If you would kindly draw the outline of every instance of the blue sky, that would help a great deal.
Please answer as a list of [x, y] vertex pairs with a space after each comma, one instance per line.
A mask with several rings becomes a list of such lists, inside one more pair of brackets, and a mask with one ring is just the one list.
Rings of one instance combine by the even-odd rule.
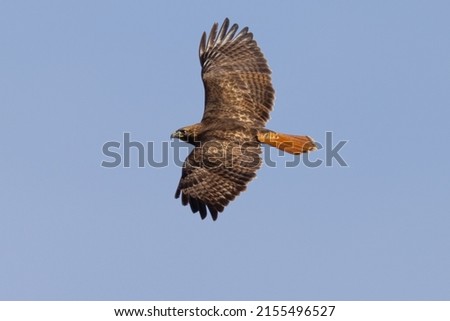
[[[408, 1], [225, 1], [1, 1], [0, 6], [0, 131], [2, 138], [0, 164], [0, 299], [71, 300], [393, 300], [450, 299], [450, 207], [449, 194], [450, 44], [450, 4], [446, 1]], [[226, 17], [242, 26], [249, 26], [269, 62], [277, 98], [268, 128], [289, 133], [308, 134], [323, 144], [326, 132], [332, 132], [334, 141], [349, 140], [340, 153], [349, 166], [285, 167], [282, 162], [293, 158], [272, 152], [277, 168], [263, 166], [247, 191], [229, 206], [216, 222], [201, 219], [173, 197], [182, 170], [171, 161], [165, 168], [137, 167], [137, 153], [131, 154], [131, 167], [103, 168], [102, 144], [109, 141], [123, 142], [123, 133], [129, 133], [132, 141], [155, 142], [154, 159], [162, 159], [161, 147], [175, 129], [200, 120], [204, 101], [197, 51], [201, 33]], [[325, 158], [323, 149], [310, 157]]]

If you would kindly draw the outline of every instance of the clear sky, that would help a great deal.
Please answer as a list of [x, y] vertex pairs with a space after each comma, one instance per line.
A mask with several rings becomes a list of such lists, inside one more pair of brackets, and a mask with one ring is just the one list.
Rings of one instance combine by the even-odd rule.
[[[450, 172], [449, 168], [450, 110], [450, 3], [446, 1], [404, 1], [4, 1], [0, 3], [0, 125], [1, 142], [0, 179], [0, 299], [71, 300], [318, 300], [391, 300], [450, 299]], [[350, 166], [287, 167], [283, 164], [293, 156], [271, 153], [277, 167], [264, 166], [246, 191], [214, 222], [209, 218], [203, 221], [173, 197], [182, 170], [172, 161], [173, 149], [169, 151], [169, 166], [138, 168], [137, 148], [132, 150], [130, 167], [102, 168], [101, 161], [112, 161], [102, 153], [102, 145], [109, 141], [123, 142], [123, 133], [130, 133], [131, 141], [154, 142], [153, 158], [162, 160], [162, 147], [175, 129], [197, 122], [201, 118], [204, 96], [197, 53], [201, 33], [226, 17], [242, 26], [249, 26], [269, 62], [277, 97], [269, 128], [289, 133], [307, 134], [324, 144], [326, 132], [333, 132], [333, 143], [349, 140], [339, 153]], [[325, 159], [324, 148], [311, 155], [311, 159]]]

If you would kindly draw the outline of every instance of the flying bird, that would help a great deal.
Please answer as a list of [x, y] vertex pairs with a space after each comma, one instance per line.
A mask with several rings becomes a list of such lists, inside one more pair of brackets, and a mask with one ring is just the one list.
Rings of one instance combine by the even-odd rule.
[[274, 91], [271, 81], [271, 71], [261, 51], [248, 28], [239, 29], [237, 23], [231, 26], [227, 17], [218, 31], [218, 24], [214, 23], [208, 37], [204, 31], [201, 39], [199, 49], [201, 73], [205, 91], [205, 105], [202, 119], [199, 123], [181, 128], [172, 134], [171, 138], [177, 138], [193, 145], [194, 148], [183, 164], [182, 175], [175, 194], [175, 198], [181, 197], [182, 205], [189, 205], [193, 213], [199, 213], [202, 219], [206, 219], [208, 210], [213, 220], [217, 219], [220, 212], [245, 189], [248, 183], [256, 176], [256, 171], [261, 167], [261, 144], [267, 144], [292, 154], [299, 154], [317, 149], [314, 142], [309, 136], [288, 135], [264, 128], [274, 104]]

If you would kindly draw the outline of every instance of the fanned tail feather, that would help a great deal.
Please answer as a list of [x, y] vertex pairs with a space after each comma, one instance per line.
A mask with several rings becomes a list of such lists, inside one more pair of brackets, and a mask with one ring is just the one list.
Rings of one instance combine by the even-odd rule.
[[284, 151], [295, 155], [307, 152], [317, 150], [316, 145], [312, 139], [308, 136], [291, 135], [282, 133], [278, 133], [270, 131], [258, 133], [258, 140], [262, 143], [264, 143], [277, 148]]

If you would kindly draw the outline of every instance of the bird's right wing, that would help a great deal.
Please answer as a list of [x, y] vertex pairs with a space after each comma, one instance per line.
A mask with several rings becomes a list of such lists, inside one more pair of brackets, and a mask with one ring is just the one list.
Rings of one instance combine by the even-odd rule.
[[271, 83], [271, 72], [267, 63], [251, 32], [245, 27], [238, 33], [238, 25], [234, 24], [229, 28], [229, 21], [227, 17], [218, 32], [218, 23], [214, 24], [207, 39], [204, 32], [200, 44], [199, 53], [202, 70], [202, 75], [205, 91], [205, 108], [202, 122], [206, 123], [219, 121], [225, 119], [242, 122], [253, 127], [264, 127], [269, 118], [269, 114], [273, 107], [274, 97], [274, 90]]

